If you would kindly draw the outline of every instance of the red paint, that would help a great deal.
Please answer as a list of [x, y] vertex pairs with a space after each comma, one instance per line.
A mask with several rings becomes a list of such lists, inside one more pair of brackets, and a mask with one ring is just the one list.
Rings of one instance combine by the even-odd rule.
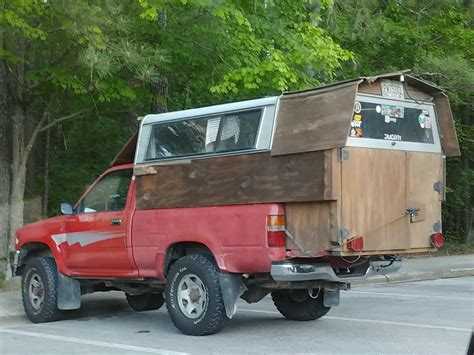
[[[236, 273], [259, 273], [270, 272], [271, 261], [286, 259], [285, 245], [279, 236], [269, 245], [269, 233], [282, 233], [267, 230], [267, 216], [284, 216], [284, 206], [280, 204], [267, 204], [233, 205], [212, 207], [135, 210], [134, 181], [131, 181], [126, 204], [124, 211], [87, 213], [59, 216], [25, 226], [17, 231], [19, 241], [17, 250], [29, 243], [44, 243], [52, 252], [61, 273], [71, 276], [93, 278], [123, 278], [134, 279], [146, 277], [163, 279], [163, 270], [166, 254], [173, 244], [183, 242], [199, 243], [207, 247], [213, 254], [221, 270]], [[132, 164], [112, 167], [99, 177], [78, 202], [75, 207], [103, 176], [113, 171], [133, 168]], [[61, 235], [67, 233], [67, 240], [60, 241], [58, 246], [51, 235]], [[97, 235], [113, 235], [113, 238], [94, 241]], [[112, 220], [119, 218], [123, 222], [119, 225], [112, 225]], [[84, 245], [78, 242], [70, 243], [75, 240], [80, 240]]]
[[441, 248], [444, 242], [444, 237], [442, 233], [435, 233], [431, 235], [430, 239], [431, 243], [435, 248]]
[[362, 236], [356, 236], [347, 242], [347, 244], [346, 244], [348, 249], [355, 252], [359, 252], [363, 250], [364, 244], [364, 240]]

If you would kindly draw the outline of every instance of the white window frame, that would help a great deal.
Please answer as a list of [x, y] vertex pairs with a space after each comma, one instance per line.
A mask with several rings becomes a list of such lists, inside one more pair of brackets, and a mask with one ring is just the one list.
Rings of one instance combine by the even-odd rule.
[[356, 97], [356, 101], [380, 104], [395, 105], [400, 105], [407, 108], [420, 109], [429, 111], [431, 117], [436, 118], [431, 121], [432, 129], [433, 143], [408, 142], [404, 141], [396, 141], [370, 138], [356, 137], [347, 137], [346, 146], [372, 148], [392, 150], [415, 151], [419, 152], [442, 153], [437, 119], [434, 104], [426, 101], [403, 100], [399, 100], [391, 98], [389, 99], [378, 96], [365, 94], [358, 94]]

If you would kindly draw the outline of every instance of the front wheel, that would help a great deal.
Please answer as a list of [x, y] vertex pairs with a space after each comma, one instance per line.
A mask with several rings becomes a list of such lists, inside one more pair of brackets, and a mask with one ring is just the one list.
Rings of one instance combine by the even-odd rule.
[[286, 318], [290, 320], [303, 321], [315, 320], [322, 317], [328, 313], [331, 307], [325, 307], [323, 303], [323, 292], [321, 291], [316, 297], [309, 294], [308, 290], [302, 289], [298, 289], [296, 290], [288, 290], [272, 292], [272, 298], [275, 305], [279, 312]]
[[162, 293], [149, 293], [147, 294], [135, 295], [131, 295], [127, 294], [126, 297], [128, 303], [131, 308], [136, 311], [146, 311], [159, 309], [164, 303], [164, 299]]
[[167, 309], [173, 324], [183, 333], [187, 335], [201, 336], [213, 334], [219, 332], [224, 326], [227, 319], [226, 313], [218, 277], [219, 273], [219, 269], [209, 257], [199, 254], [191, 254], [178, 259], [171, 268], [168, 274], [165, 290]]
[[53, 258], [49, 257], [38, 257], [32, 259], [27, 262], [22, 282], [22, 297], [25, 313], [32, 322], [37, 323], [48, 322], [56, 320], [60, 317], [61, 313], [57, 306], [57, 297], [58, 275], [56, 264]]

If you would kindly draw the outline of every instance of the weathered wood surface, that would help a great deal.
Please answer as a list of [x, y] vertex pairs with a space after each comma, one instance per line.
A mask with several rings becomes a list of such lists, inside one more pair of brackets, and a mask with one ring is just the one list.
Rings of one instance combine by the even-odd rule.
[[125, 164], [129, 164], [134, 162], [135, 153], [137, 144], [138, 137], [138, 133], [137, 133], [131, 137], [120, 151], [115, 157], [109, 166], [113, 166]]
[[[429, 101], [433, 98], [430, 94], [410, 85], [404, 85], [405, 93], [405, 99], [411, 99]], [[360, 93], [365, 93], [382, 96], [381, 87], [381, 81], [379, 80], [372, 83], [366, 82], [360, 84], [358, 91]]]
[[406, 165], [406, 152], [376, 149], [350, 147], [345, 149], [349, 154], [349, 159], [342, 161], [342, 223], [341, 227], [349, 231], [349, 237], [364, 236], [364, 250], [410, 249], [407, 221], [405, 212], [408, 207], [407, 198]]
[[420, 212], [418, 217], [413, 218], [409, 225], [410, 247], [415, 248], [430, 247], [429, 236], [434, 232], [433, 227], [434, 223], [441, 221], [441, 209], [440, 194], [434, 190], [434, 183], [439, 180], [442, 181], [442, 158], [439, 154], [433, 153], [411, 152], [407, 152], [408, 192], [408, 206], [420, 208]]
[[136, 176], [136, 196], [138, 209], [205, 206], [256, 203], [312, 201], [320, 201], [331, 195], [326, 190], [330, 188], [324, 180], [325, 170], [332, 164], [325, 164], [325, 155], [323, 151], [275, 157], [271, 157], [269, 153], [261, 153], [194, 160], [186, 164], [168, 165], [157, 165], [152, 167], [156, 173]]
[[274, 156], [331, 149], [345, 146], [349, 132], [357, 89], [360, 81], [345, 83], [332, 87], [307, 91], [285, 95], [281, 98], [277, 116], [276, 128], [271, 153]]
[[446, 95], [442, 92], [435, 94], [435, 107], [437, 115], [443, 151], [446, 156], [457, 156], [461, 155], [454, 123], [449, 101]]
[[300, 247], [306, 252], [312, 252], [316, 250], [330, 250], [332, 247], [331, 241], [338, 241], [337, 201], [323, 201], [321, 202], [313, 202], [291, 203], [285, 204], [285, 213], [286, 223], [288, 230], [295, 239], [297, 244], [288, 239], [287, 248], [299, 250]]

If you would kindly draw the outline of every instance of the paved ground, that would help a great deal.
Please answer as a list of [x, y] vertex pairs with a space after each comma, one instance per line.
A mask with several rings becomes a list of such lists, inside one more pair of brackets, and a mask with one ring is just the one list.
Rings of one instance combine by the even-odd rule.
[[0, 354], [61, 353], [101, 354], [109, 353], [120, 354], [155, 353], [171, 354], [176, 353], [246, 353], [250, 352], [267, 353], [357, 353], [361, 354], [382, 353], [465, 354], [474, 321], [474, 277], [460, 278], [360, 287], [342, 294], [341, 306], [335, 308], [324, 318], [311, 322], [294, 322], [283, 319], [276, 311], [269, 298], [252, 305], [241, 303], [237, 315], [222, 332], [216, 335], [198, 338], [181, 335], [173, 326], [165, 310], [137, 313], [129, 311], [121, 293], [96, 294], [85, 296], [82, 311], [71, 314], [69, 319], [53, 323], [33, 325], [23, 318], [15, 317], [0, 318]]

